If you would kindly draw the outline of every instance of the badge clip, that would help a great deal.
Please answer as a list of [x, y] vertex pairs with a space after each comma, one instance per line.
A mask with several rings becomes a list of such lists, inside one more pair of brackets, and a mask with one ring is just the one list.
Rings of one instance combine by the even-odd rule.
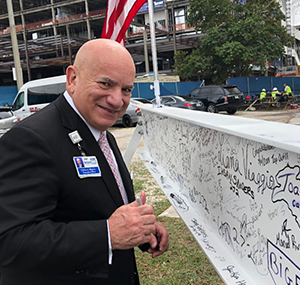
[[86, 154], [83, 150], [80, 144], [80, 143], [82, 140], [82, 139], [77, 130], [75, 131], [74, 131], [68, 134], [73, 144], [77, 144], [78, 149], [82, 156], [86, 156]]
[[82, 148], [80, 144], [81, 143], [77, 143], [78, 148], [82, 156], [86, 156], [86, 154]]
[[77, 144], [82, 141], [82, 139], [79, 134], [77, 130], [75, 131], [74, 131], [68, 134], [73, 144]]

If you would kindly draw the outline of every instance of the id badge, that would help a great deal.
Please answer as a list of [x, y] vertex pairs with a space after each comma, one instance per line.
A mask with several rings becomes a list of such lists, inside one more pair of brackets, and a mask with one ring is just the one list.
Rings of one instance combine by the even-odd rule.
[[76, 157], [73, 157], [73, 159], [78, 176], [80, 178], [97, 177], [101, 177], [101, 172], [100, 168], [98, 164], [97, 158], [94, 156], [80, 156]]

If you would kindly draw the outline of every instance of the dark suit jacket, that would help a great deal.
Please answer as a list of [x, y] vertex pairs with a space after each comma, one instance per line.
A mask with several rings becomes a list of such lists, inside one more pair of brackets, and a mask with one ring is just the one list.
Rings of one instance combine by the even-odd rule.
[[[113, 250], [113, 264], [108, 266], [108, 243], [107, 220], [114, 211], [123, 204], [122, 198], [112, 173], [95, 139], [86, 125], [68, 104], [62, 95], [56, 101], [34, 115], [19, 123], [0, 139], [0, 259], [1, 285], [48, 285], [107, 284], [111, 285], [138, 284], [134, 253], [133, 249], [129, 250]], [[73, 160], [73, 156], [81, 156], [78, 147], [71, 142], [68, 133], [77, 130], [82, 138], [81, 145], [87, 156], [96, 156], [102, 173], [102, 177], [93, 177], [80, 179], [77, 174]], [[128, 172], [114, 138], [111, 133], [107, 133], [108, 140], [117, 160], [124, 185], [130, 202], [134, 200], [133, 186]]]

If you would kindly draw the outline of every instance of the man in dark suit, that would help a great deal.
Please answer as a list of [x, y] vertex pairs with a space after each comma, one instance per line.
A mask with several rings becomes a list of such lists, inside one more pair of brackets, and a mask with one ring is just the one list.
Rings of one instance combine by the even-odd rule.
[[[133, 247], [147, 244], [151, 247], [147, 250], [154, 258], [168, 249], [168, 233], [162, 223], [157, 222], [152, 207], [145, 204], [145, 193], [141, 195], [143, 205], [139, 206], [135, 199], [132, 182], [114, 138], [107, 130], [123, 114], [128, 106], [135, 76], [134, 62], [127, 50], [116, 42], [109, 40], [99, 39], [87, 42], [78, 52], [73, 66], [69, 66], [66, 73], [67, 79], [66, 87], [67, 91], [54, 102], [34, 115], [22, 121], [0, 139], [0, 257], [1, 285], [72, 285], [107, 284], [112, 285], [139, 284]], [[108, 163], [107, 154], [98, 143], [100, 135], [109, 142], [109, 154], [114, 162], [114, 166]], [[77, 157], [84, 161], [82, 168], [76, 164]]]

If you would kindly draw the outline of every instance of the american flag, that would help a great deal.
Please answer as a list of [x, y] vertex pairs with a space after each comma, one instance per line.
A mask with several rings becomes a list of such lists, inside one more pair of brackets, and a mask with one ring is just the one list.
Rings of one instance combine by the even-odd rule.
[[104, 26], [102, 32], [101, 38], [105, 38], [112, 39], [125, 45], [125, 33], [129, 26], [132, 20], [136, 14], [142, 6], [147, 0], [108, 0], [105, 21]]

